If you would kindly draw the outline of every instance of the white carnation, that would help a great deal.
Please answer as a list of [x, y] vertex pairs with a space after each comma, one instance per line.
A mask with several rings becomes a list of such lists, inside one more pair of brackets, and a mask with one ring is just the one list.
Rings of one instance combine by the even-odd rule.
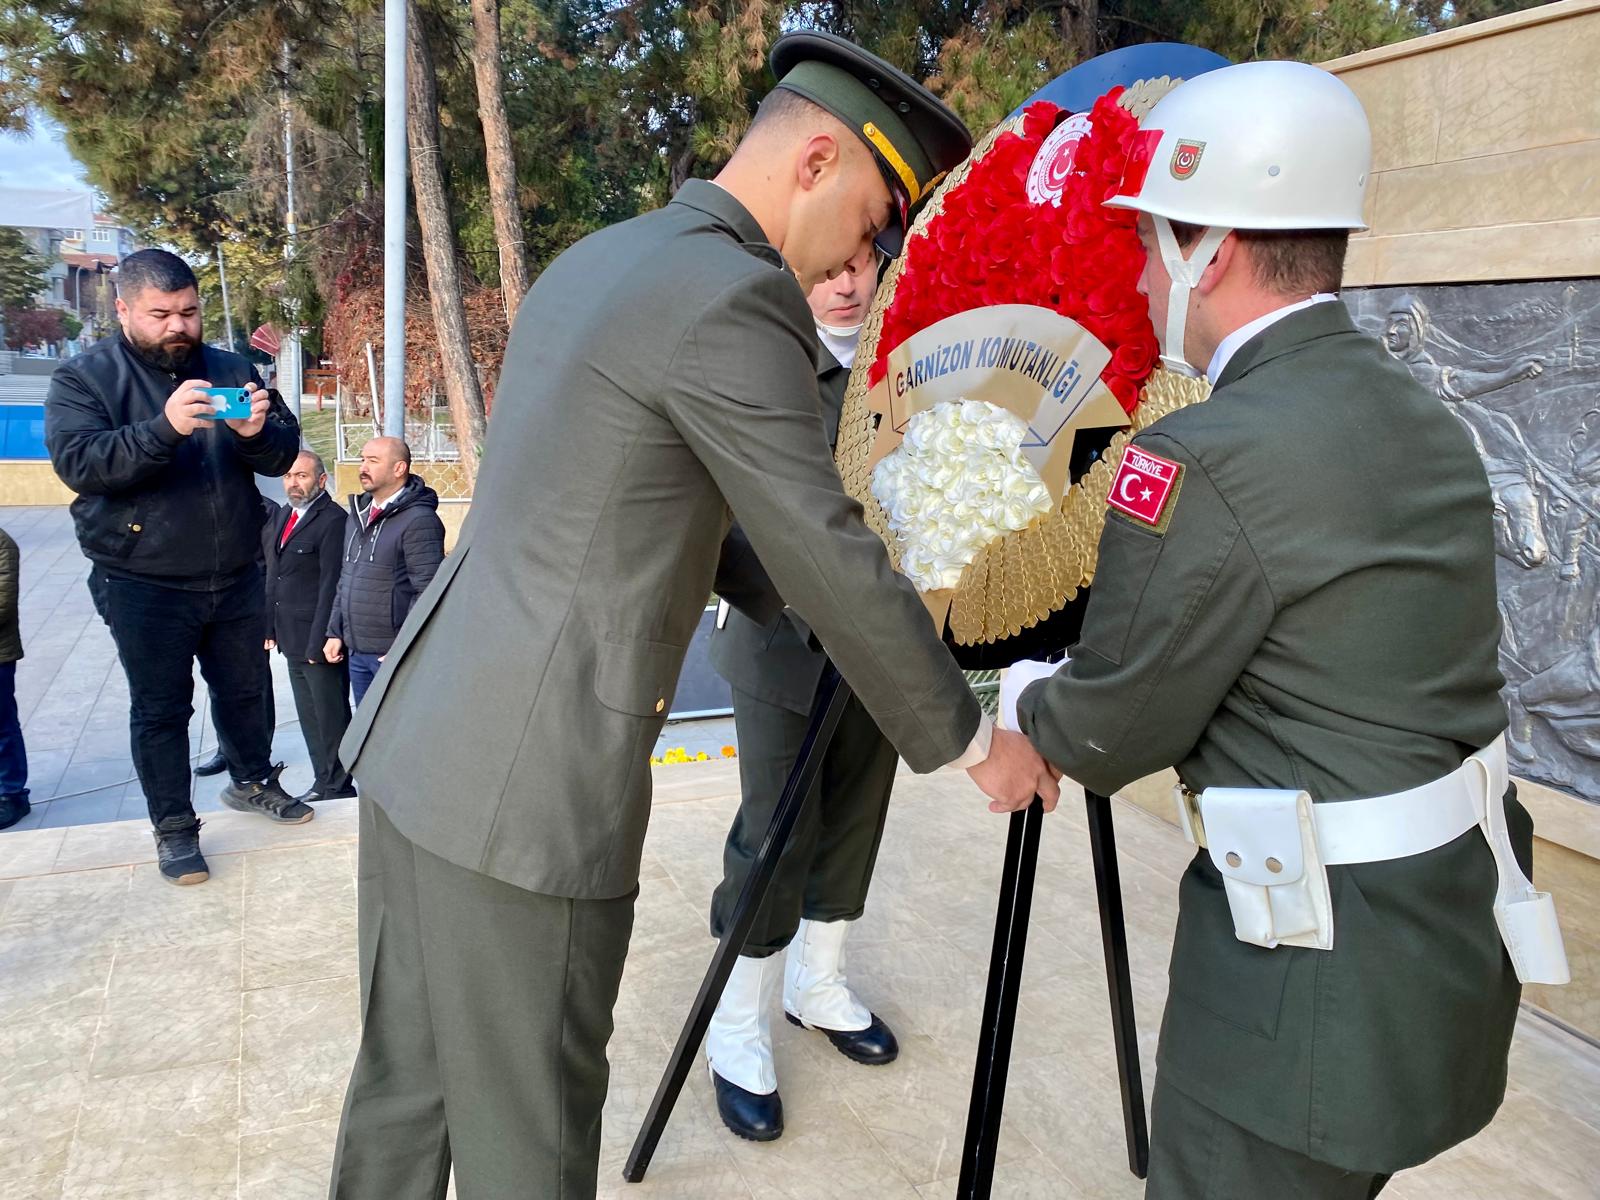
[[984, 547], [1007, 532], [1023, 529], [1051, 507], [1050, 494], [1020, 448], [1028, 430], [1025, 421], [1002, 408], [980, 401], [943, 402], [910, 418], [900, 447], [874, 467], [871, 486], [899, 543], [902, 570], [923, 592], [951, 588]]

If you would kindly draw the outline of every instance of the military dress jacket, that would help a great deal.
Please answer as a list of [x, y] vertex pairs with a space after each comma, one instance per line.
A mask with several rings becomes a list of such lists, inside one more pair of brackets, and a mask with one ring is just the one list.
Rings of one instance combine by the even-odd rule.
[[[809, 712], [827, 658], [803, 620], [791, 609], [784, 608], [775, 591], [760, 608], [753, 609], [746, 599], [742, 607], [729, 608], [724, 623], [712, 633], [707, 653], [712, 665], [731, 686], [762, 701], [802, 714]], [[817, 376], [825, 430], [831, 446], [836, 440], [850, 373], [825, 347], [819, 346]], [[736, 525], [729, 533], [719, 571], [726, 592], [733, 572], [743, 569], [738, 589], [745, 597], [772, 590], [769, 577], [755, 555], [747, 550], [742, 529]]]
[[885, 548], [842, 488], [822, 421], [815, 377], [814, 324], [800, 286], [752, 216], [728, 193], [708, 181], [691, 181], [667, 207], [591, 235], [552, 262], [522, 303], [507, 350], [474, 501], [456, 547], [409, 615], [341, 746], [342, 759], [405, 837], [450, 862], [529, 890], [577, 898], [615, 898], [634, 889], [650, 807], [650, 754], [669, 709], [679, 669], [713, 586], [723, 538], [735, 513], [780, 594], [814, 628], [854, 690], [914, 770], [930, 771], [963, 755], [979, 724], [979, 706], [909, 582], [892, 570]]
[[[1106, 794], [1168, 766], [1196, 793], [1210, 786], [1304, 789], [1318, 802], [1388, 795], [1444, 776], [1508, 725], [1501, 701], [1491, 495], [1484, 470], [1459, 422], [1351, 322], [1343, 303], [1321, 303], [1283, 318], [1244, 344], [1227, 364], [1210, 399], [1156, 421], [1133, 444], [1182, 468], [1165, 513], [1152, 524], [1109, 511], [1084, 626], [1067, 668], [1023, 692], [1018, 718], [1043, 755], [1088, 787]], [[1184, 873], [1158, 1064], [1167, 1083], [1269, 1141], [1350, 1170], [1391, 1172], [1426, 1159], [1484, 1126], [1501, 1102], [1520, 988], [1491, 916], [1497, 873], [1485, 840], [1475, 828], [1449, 844], [1408, 859], [1328, 868], [1335, 927], [1333, 950], [1258, 947], [1236, 940], [1220, 874], [1202, 850]], [[1531, 824], [1511, 792], [1506, 799], [1519, 858], [1531, 854]]]

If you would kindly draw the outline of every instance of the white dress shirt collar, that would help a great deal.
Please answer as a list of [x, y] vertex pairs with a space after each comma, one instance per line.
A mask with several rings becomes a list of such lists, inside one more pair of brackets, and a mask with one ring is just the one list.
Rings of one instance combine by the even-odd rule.
[[1235, 353], [1247, 342], [1271, 326], [1289, 315], [1317, 304], [1339, 300], [1336, 294], [1329, 293], [1318, 293], [1309, 298], [1280, 308], [1266, 314], [1233, 331], [1220, 342], [1206, 370], [1206, 379], [1214, 386]]

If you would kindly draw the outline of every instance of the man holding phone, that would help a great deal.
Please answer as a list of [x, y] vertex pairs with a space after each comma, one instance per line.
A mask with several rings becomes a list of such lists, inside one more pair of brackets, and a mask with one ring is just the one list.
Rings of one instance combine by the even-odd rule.
[[[266, 390], [246, 358], [202, 345], [197, 281], [185, 262], [166, 251], [145, 249], [123, 260], [114, 278], [121, 331], [65, 364], [53, 376], [46, 406], [46, 441], [56, 473], [79, 495], [71, 507], [81, 548], [94, 565], [93, 582], [129, 681], [132, 753], [154, 826], [161, 874], [171, 882], [192, 885], [208, 878], [191, 797], [188, 733], [196, 658], [213, 696], [218, 736], [232, 777], [221, 798], [231, 807], [288, 823], [308, 822], [315, 813], [282, 790], [270, 758], [267, 658], [262, 652], [264, 585], [258, 558], [263, 508], [254, 475], [280, 476], [291, 467], [299, 450], [300, 428], [276, 394]], [[210, 388], [243, 388], [249, 415], [221, 414]]]

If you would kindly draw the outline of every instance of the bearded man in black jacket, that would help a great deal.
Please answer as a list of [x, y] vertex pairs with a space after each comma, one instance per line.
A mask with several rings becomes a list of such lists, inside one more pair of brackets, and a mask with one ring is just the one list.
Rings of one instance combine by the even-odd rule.
[[[197, 281], [184, 260], [161, 250], [145, 250], [125, 258], [115, 274], [120, 336], [104, 340], [56, 370], [46, 402], [46, 439], [55, 472], [79, 495], [71, 505], [76, 531], [129, 682], [132, 753], [155, 831], [161, 873], [174, 884], [200, 883], [208, 877], [191, 796], [188, 735], [196, 658], [213, 696], [218, 735], [232, 780], [221, 795], [228, 806], [290, 824], [310, 821], [315, 813], [282, 790], [270, 756], [267, 659], [262, 650], [264, 587], [259, 555], [263, 508], [254, 475], [281, 476], [299, 453], [300, 428], [275, 392], [268, 392], [246, 358], [202, 345]], [[206, 387], [246, 387], [252, 402], [248, 419], [218, 420]]]

